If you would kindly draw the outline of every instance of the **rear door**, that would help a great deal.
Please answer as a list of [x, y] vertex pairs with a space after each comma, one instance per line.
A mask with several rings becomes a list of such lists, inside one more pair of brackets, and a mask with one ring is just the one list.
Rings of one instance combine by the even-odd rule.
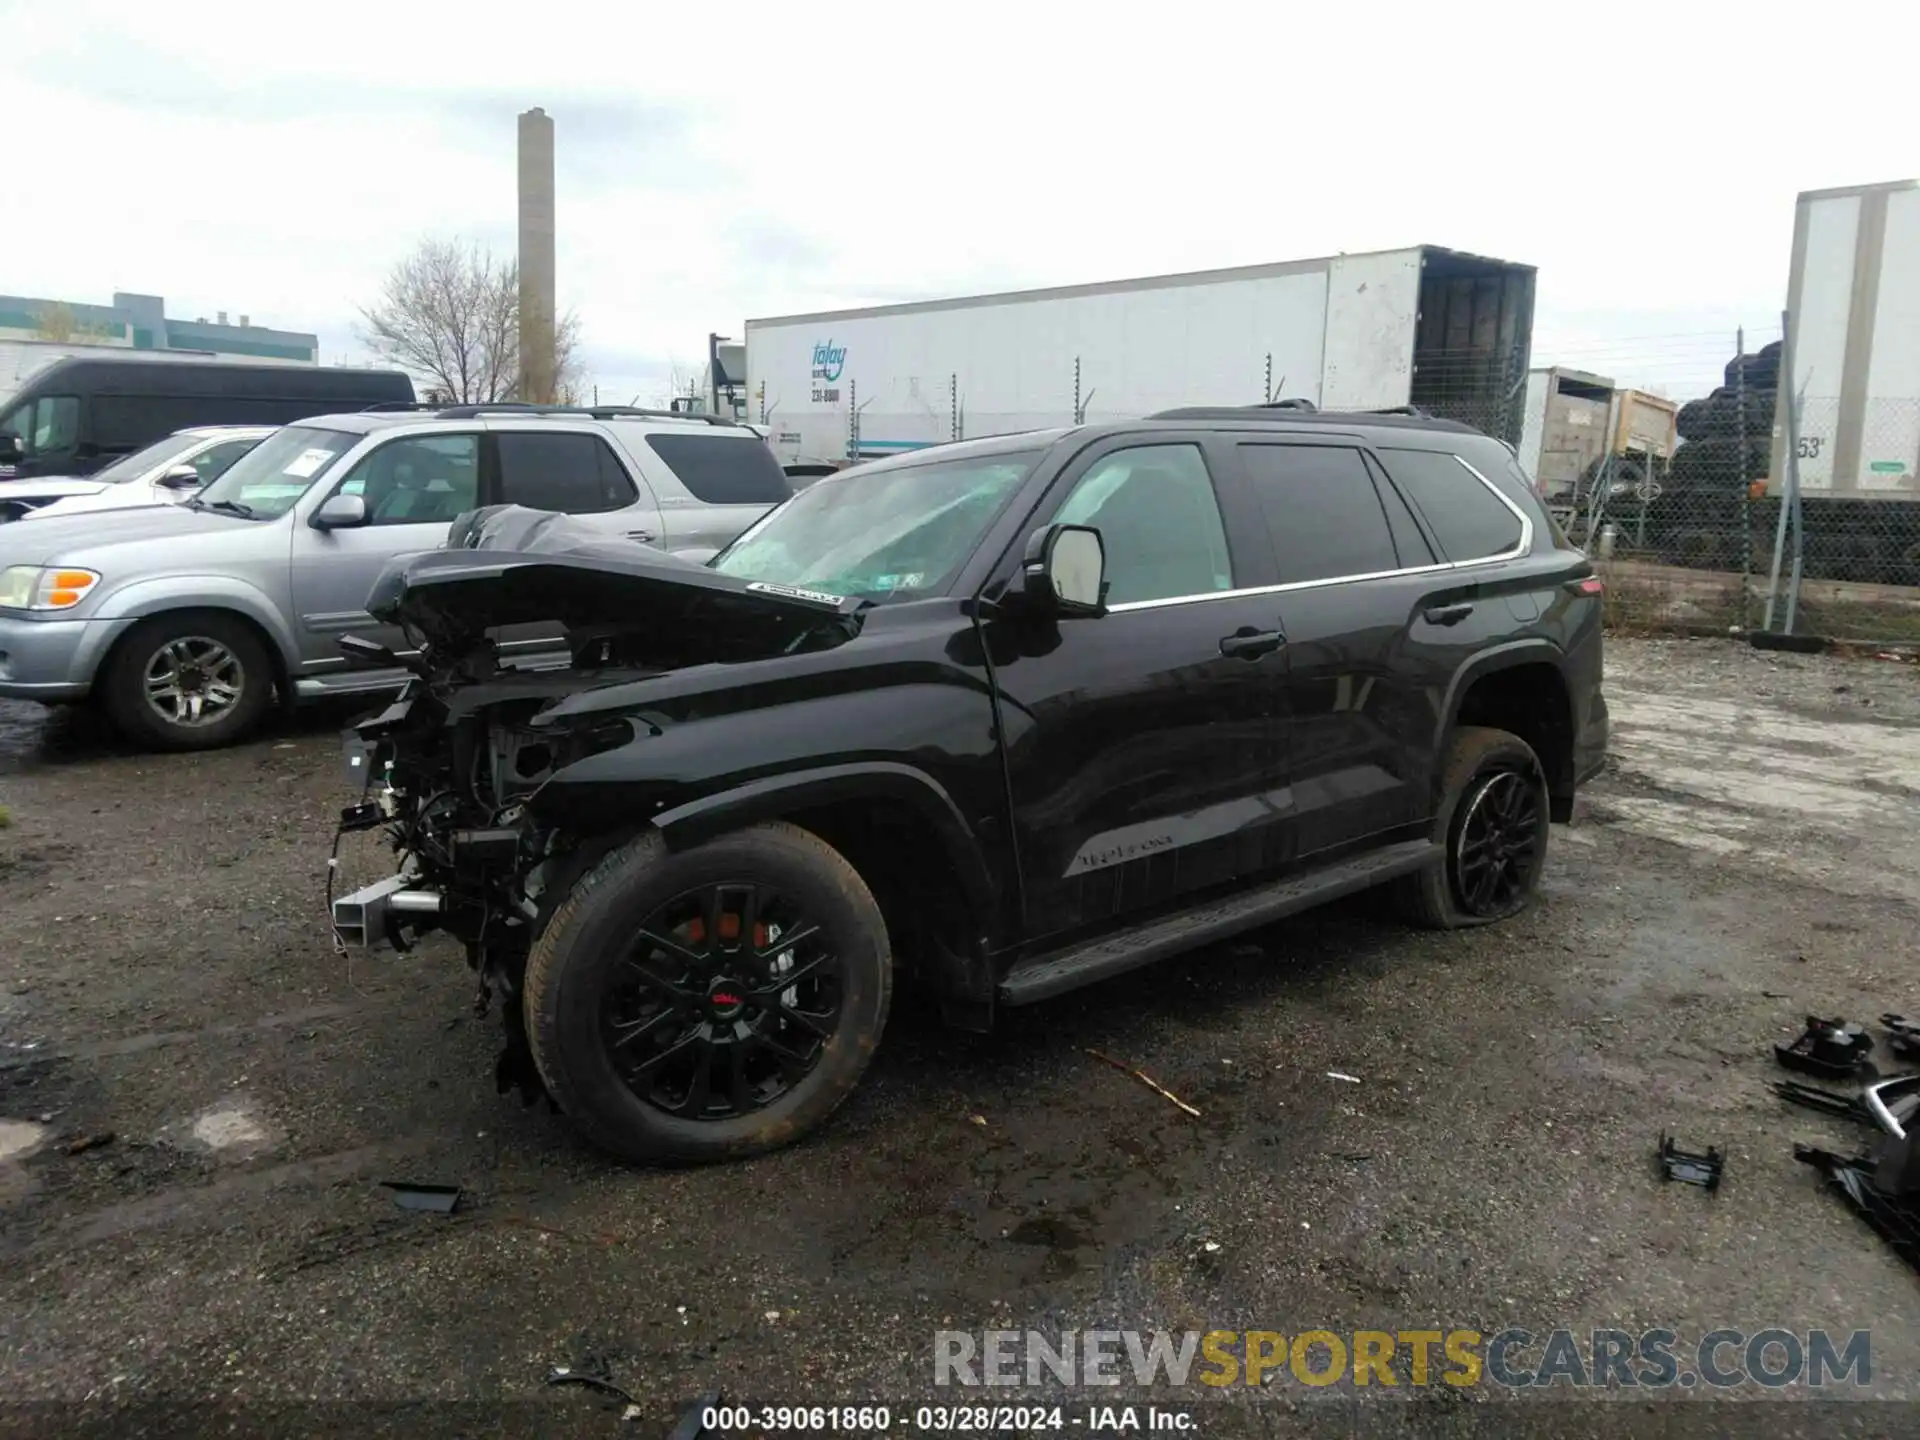
[[683, 429], [648, 431], [628, 440], [645, 452], [637, 458], [657, 477], [662, 500], [663, 548], [700, 555], [722, 549], [770, 508], [790, 498], [793, 490], [772, 450], [749, 430], [690, 426]]
[[662, 528], [659, 503], [650, 485], [630, 472], [603, 437], [592, 431], [532, 427], [516, 429], [493, 426], [498, 458], [498, 487], [494, 502], [565, 513], [606, 532], [609, 537], [649, 544], [658, 543]]
[[1378, 480], [1360, 443], [1336, 436], [1237, 436], [1236, 459], [1261, 512], [1281, 587], [1270, 602], [1288, 638], [1284, 712], [1299, 858], [1308, 863], [1336, 858], [1332, 853], [1415, 822], [1421, 809], [1418, 796], [1433, 730], [1433, 697], [1426, 682], [1435, 672], [1412, 641], [1410, 618], [1436, 571], [1436, 557], [1403, 502]]
[[[658, 501], [645, 479], [633, 475], [602, 436], [590, 430], [565, 430], [539, 425], [511, 429], [496, 423], [493, 427], [499, 475], [494, 502], [568, 514], [607, 534], [608, 538], [657, 545], [663, 528]], [[565, 637], [562, 626], [544, 623], [503, 627], [492, 634], [504, 660], [556, 650]]]
[[[1353, 437], [1240, 436], [1235, 447], [1239, 468], [1262, 511], [1280, 584], [1275, 603], [1287, 636], [1286, 727], [1300, 859], [1308, 864], [1332, 860], [1342, 852], [1420, 833], [1430, 818], [1433, 769], [1447, 683], [1461, 659], [1515, 619], [1499, 601], [1480, 597], [1487, 578], [1450, 565], [1433, 532], [1387, 475], [1379, 458]], [[1512, 525], [1508, 540], [1517, 543], [1522, 526], [1496, 499], [1483, 494]], [[1449, 456], [1433, 456], [1472, 484], [1472, 477]]]
[[1195, 900], [1210, 888], [1282, 867], [1290, 847], [1280, 715], [1285, 659], [1273, 595], [1241, 592], [1271, 583], [1271, 557], [1240, 497], [1217, 483], [1224, 449], [1215, 437], [1174, 433], [1113, 437], [1078, 455], [1050, 488], [1029, 528], [1055, 521], [1090, 524], [1102, 532], [1110, 591], [1107, 615], [1043, 626], [1001, 617], [983, 625], [1001, 722], [1028, 934], [1056, 937]]

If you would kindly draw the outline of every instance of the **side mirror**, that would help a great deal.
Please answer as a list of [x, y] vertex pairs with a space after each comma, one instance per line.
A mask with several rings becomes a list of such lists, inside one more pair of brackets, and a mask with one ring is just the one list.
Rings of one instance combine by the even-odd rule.
[[336, 494], [324, 502], [315, 513], [311, 522], [314, 528], [324, 530], [352, 528], [366, 524], [369, 517], [365, 499], [358, 495]]
[[1034, 533], [1029, 540], [1022, 563], [1022, 597], [1038, 612], [1060, 618], [1104, 616], [1105, 610], [1104, 544], [1097, 528], [1056, 523]]
[[18, 435], [11, 432], [0, 432], [0, 464], [16, 464], [25, 458], [22, 443]]
[[158, 477], [156, 483], [165, 488], [179, 490], [199, 488], [203, 482], [199, 471], [192, 464], [178, 464], [168, 468]]

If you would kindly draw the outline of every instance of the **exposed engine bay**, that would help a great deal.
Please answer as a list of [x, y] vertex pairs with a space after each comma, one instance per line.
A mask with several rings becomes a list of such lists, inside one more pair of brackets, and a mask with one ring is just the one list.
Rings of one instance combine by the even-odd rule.
[[[397, 559], [375, 585], [368, 610], [409, 637], [409, 656], [357, 638], [342, 642], [349, 655], [374, 664], [405, 667], [413, 676], [395, 702], [347, 732], [346, 763], [361, 800], [343, 811], [336, 839], [358, 831], [381, 831], [398, 859], [394, 875], [342, 898], [328, 897], [337, 946], [406, 950], [427, 933], [442, 931], [460, 942], [480, 980], [479, 1011], [500, 995], [508, 1037], [495, 1077], [502, 1091], [517, 1088], [529, 1104], [543, 1092], [526, 1041], [518, 1000], [532, 943], [574, 882], [604, 855], [646, 828], [645, 812], [544, 802], [551, 788], [600, 756], [615, 763], [584, 782], [624, 794], [647, 764], [643, 752], [614, 756], [699, 716], [649, 682], [697, 667], [729, 666], [836, 647], [859, 631], [861, 602], [741, 580], [639, 545], [611, 542], [558, 514], [495, 506], [455, 522], [448, 549]], [[499, 634], [538, 627], [565, 647], [508, 657]]]

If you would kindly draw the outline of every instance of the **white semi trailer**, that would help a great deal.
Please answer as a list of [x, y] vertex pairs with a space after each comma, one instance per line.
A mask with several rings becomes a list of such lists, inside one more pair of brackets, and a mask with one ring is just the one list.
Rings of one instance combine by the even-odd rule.
[[1805, 191], [1798, 196], [1788, 286], [1791, 374], [1781, 376], [1780, 398], [1799, 397], [1797, 425], [1790, 441], [1785, 404], [1775, 405], [1767, 491], [1779, 498], [1788, 476], [1789, 444], [1797, 468], [1806, 536], [1806, 572], [1809, 576], [1920, 585], [1920, 180]]
[[[1907, 181], [1805, 192], [1798, 197], [1788, 291], [1792, 358], [1791, 390], [1801, 398], [1796, 454], [1802, 495], [1920, 500], [1920, 181]], [[1777, 424], [1770, 475], [1776, 491], [1786, 474], [1786, 426]]]
[[1397, 250], [1040, 290], [746, 321], [748, 416], [767, 425], [774, 450], [788, 465], [838, 462], [895, 453], [960, 438], [1146, 415], [1169, 407], [1305, 399], [1324, 409], [1382, 410], [1408, 406], [1467, 421], [1512, 443], [1520, 438], [1521, 402], [1529, 363], [1536, 269], [1428, 245]]

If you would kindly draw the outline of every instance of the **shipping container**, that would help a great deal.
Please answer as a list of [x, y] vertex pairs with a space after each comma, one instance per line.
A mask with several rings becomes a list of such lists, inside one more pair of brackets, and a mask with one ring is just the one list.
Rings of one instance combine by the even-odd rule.
[[1534, 267], [1423, 245], [1407, 249], [1032, 291], [751, 320], [745, 329], [748, 414], [769, 427], [774, 450], [790, 465], [892, 454], [954, 439], [1139, 416], [1178, 406], [1258, 404], [1299, 397], [1326, 409], [1384, 409], [1414, 405], [1517, 443], [1529, 360], [1536, 273]]
[[1612, 379], [1561, 367], [1532, 369], [1527, 377], [1519, 458], [1543, 496], [1554, 498], [1571, 495], [1590, 466], [1607, 450], [1610, 412], [1615, 389]]
[[1618, 386], [1612, 378], [1564, 367], [1548, 367], [1529, 371], [1518, 453], [1523, 466], [1535, 479], [1538, 492], [1549, 499], [1571, 498], [1592, 475], [1602, 457], [1636, 455], [1661, 463], [1671, 459], [1677, 444], [1677, 403], [1659, 395]]

